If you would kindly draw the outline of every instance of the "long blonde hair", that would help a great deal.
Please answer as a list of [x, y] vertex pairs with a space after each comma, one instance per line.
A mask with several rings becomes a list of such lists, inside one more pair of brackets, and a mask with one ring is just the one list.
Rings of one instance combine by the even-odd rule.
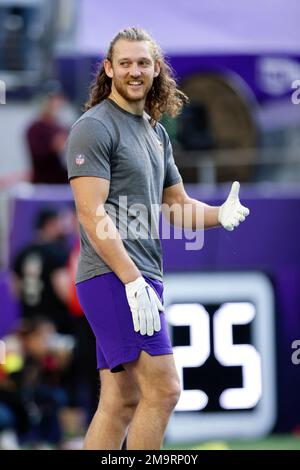
[[[166, 113], [172, 117], [178, 116], [184, 104], [188, 102], [187, 96], [178, 89], [171, 66], [167, 62], [159, 46], [145, 30], [139, 28], [132, 27], [120, 31], [111, 42], [109, 48], [106, 59], [112, 62], [114, 47], [118, 40], [123, 39], [130, 41], [146, 41], [151, 44], [154, 61], [160, 60], [160, 72], [158, 76], [154, 78], [152, 87], [147, 95], [145, 109], [151, 117], [151, 124], [153, 125], [160, 120], [163, 114]], [[109, 96], [111, 89], [112, 80], [106, 74], [104, 68], [104, 60], [100, 65], [94, 80], [91, 85], [89, 98], [85, 105], [85, 111], [98, 104]]]

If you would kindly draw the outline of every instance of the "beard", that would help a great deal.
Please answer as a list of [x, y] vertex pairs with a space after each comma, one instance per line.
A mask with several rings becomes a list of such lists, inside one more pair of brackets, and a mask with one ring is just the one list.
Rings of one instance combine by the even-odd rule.
[[[143, 100], [145, 100], [148, 94], [152, 87], [153, 81], [150, 82], [147, 84], [144, 79], [142, 85], [139, 90], [130, 89], [130, 85], [128, 83], [129, 80], [125, 82], [126, 81], [116, 78], [114, 78], [114, 85], [117, 91], [122, 98], [129, 102], [135, 102]], [[130, 80], [133, 81], [134, 81], [134, 79]]]

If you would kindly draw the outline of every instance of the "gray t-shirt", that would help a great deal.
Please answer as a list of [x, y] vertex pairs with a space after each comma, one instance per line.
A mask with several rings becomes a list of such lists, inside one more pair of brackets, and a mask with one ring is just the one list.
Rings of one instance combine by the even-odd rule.
[[[145, 113], [141, 116], [132, 114], [122, 109], [112, 100], [106, 99], [83, 114], [72, 127], [67, 144], [68, 177], [93, 176], [110, 180], [109, 196], [104, 207], [115, 223], [121, 235], [125, 247], [129, 255], [143, 274], [158, 280], [162, 280], [162, 254], [159, 236], [159, 214], [162, 201], [163, 189], [180, 182], [181, 177], [175, 164], [169, 138], [163, 126], [159, 124], [152, 128], [149, 121], [149, 116]], [[94, 250], [82, 226], [80, 224], [80, 255], [76, 281], [79, 282], [107, 272], [112, 271]]]

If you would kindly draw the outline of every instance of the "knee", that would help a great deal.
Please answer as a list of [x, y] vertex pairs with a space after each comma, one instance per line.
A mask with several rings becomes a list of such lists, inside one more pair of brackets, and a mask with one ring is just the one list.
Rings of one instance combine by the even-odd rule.
[[181, 391], [181, 389], [179, 381], [173, 381], [173, 383], [168, 384], [167, 388], [162, 395], [162, 399], [166, 402], [167, 406], [172, 410], [174, 409], [178, 402], [180, 397]]
[[172, 412], [178, 402], [180, 397], [181, 389], [179, 380], [174, 380], [162, 385], [156, 389], [152, 389], [151, 396], [151, 400], [155, 402], [162, 409], [167, 412]]

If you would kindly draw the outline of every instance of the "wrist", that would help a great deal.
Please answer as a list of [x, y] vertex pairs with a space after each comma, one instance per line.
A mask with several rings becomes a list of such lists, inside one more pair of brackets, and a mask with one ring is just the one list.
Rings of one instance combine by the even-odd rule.
[[219, 226], [223, 226], [222, 219], [222, 205], [218, 207], [217, 208], [217, 222]]
[[128, 292], [132, 290], [136, 291], [137, 290], [144, 287], [146, 284], [146, 282], [142, 275], [138, 277], [135, 280], [127, 282], [125, 285], [125, 287]]
[[136, 269], [131, 270], [121, 274], [120, 275], [119, 277], [123, 284], [125, 285], [132, 282], [136, 281], [137, 279], [142, 277], [142, 275], [140, 271], [136, 268]]

